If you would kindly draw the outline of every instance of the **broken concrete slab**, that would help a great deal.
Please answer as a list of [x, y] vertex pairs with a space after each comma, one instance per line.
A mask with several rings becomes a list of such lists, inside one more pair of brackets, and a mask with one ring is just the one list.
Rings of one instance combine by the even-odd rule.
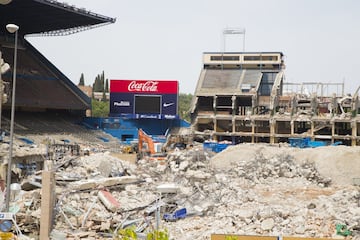
[[110, 192], [104, 190], [100, 190], [98, 193], [98, 196], [100, 200], [104, 205], [106, 208], [112, 212], [116, 212], [120, 207], [120, 203], [112, 196]]
[[158, 185], [156, 188], [156, 190], [160, 193], [177, 193], [179, 190], [179, 186], [177, 184], [173, 183], [163, 183], [165, 184]]
[[86, 190], [93, 189], [101, 187], [109, 187], [118, 185], [136, 183], [140, 181], [136, 176], [123, 176], [119, 177], [113, 177], [105, 178], [91, 179], [83, 180], [69, 184], [70, 187], [74, 190]]

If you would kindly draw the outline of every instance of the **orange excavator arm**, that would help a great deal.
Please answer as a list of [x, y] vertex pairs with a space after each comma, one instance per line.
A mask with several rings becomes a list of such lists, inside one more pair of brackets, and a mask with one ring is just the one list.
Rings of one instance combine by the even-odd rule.
[[147, 152], [151, 153], [149, 154], [154, 154], [155, 152], [154, 143], [151, 137], [145, 133], [142, 129], [139, 129], [138, 132], [138, 147], [139, 151], [143, 151], [144, 143], [148, 144], [147, 145]]

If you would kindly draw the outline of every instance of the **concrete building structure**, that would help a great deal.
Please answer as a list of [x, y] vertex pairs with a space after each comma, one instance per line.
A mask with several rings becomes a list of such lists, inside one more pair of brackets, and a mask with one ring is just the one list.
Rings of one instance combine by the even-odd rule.
[[205, 52], [203, 56], [203, 65], [190, 109], [193, 132], [198, 135], [207, 135], [211, 138], [218, 141], [228, 140], [234, 143], [248, 142], [255, 143], [260, 142], [273, 143], [288, 142], [290, 137], [309, 137], [313, 140], [324, 141], [329, 144], [341, 141], [345, 145], [360, 146], [360, 113], [359, 88], [351, 95], [344, 95], [344, 83], [314, 83], [292, 84], [285, 82], [283, 52]]

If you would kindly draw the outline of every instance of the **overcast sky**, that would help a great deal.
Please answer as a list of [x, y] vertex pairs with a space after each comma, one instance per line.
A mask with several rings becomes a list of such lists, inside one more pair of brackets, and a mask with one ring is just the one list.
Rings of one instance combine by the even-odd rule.
[[[53, 37], [27, 37], [29, 41], [70, 79], [77, 85], [81, 74], [84, 73], [86, 86], [92, 84], [97, 74], [104, 72], [107, 79], [144, 79], [179, 80], [181, 93], [194, 93], [202, 66], [202, 52], [223, 51], [223, 29], [227, 27], [245, 28], [245, 51], [279, 51], [285, 53], [286, 75], [286, 82], [323, 82], [338, 83], [345, 82], [346, 93], [353, 93], [360, 84], [360, 0], [244, 0], [184, 0], [180, 1], [162, 0], [104, 0], [100, 1], [78, 0], [67, 0], [66, 3], [103, 15], [116, 18], [116, 23], [67, 36]], [[227, 35], [225, 51], [243, 51], [243, 35]]]

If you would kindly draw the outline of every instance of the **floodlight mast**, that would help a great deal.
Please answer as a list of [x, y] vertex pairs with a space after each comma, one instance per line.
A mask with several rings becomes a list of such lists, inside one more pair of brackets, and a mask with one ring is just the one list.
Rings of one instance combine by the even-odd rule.
[[223, 52], [227, 51], [226, 50], [226, 35], [238, 35], [242, 34], [243, 36], [243, 53], [245, 50], [245, 34], [246, 32], [245, 28], [225, 28], [223, 31]]
[[245, 32], [246, 32], [245, 28], [225, 28], [222, 33], [223, 35], [223, 43], [222, 58], [221, 69], [223, 70], [224, 65], [223, 61], [224, 57], [224, 53], [226, 52], [226, 35], [230, 35], [243, 34], [243, 53], [245, 50]]
[[10, 133], [9, 156], [7, 170], [6, 192], [5, 204], [5, 208], [6, 212], [9, 212], [10, 196], [11, 174], [11, 168], [13, 153], [13, 144], [14, 126], [15, 108], [15, 104], [16, 82], [17, 52], [18, 32], [19, 26], [18, 26], [14, 24], [7, 24], [6, 27], [9, 33], [15, 33], [14, 50], [14, 62], [13, 71], [12, 94], [11, 111], [10, 132]]
[[9, 33], [13, 33], [17, 32], [17, 31], [19, 28], [20, 27], [14, 24], [7, 24], [6, 26], [6, 30], [7, 29]]

